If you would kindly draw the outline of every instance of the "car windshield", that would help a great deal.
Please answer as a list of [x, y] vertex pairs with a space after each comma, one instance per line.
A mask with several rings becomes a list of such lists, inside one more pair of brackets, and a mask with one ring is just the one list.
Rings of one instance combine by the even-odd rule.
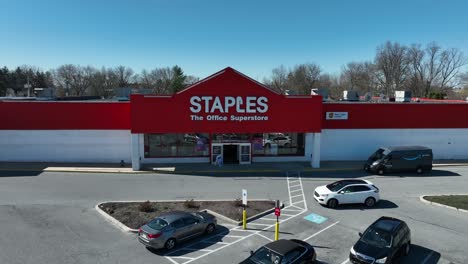
[[390, 234], [389, 233], [382, 230], [371, 228], [369, 228], [363, 235], [361, 239], [362, 241], [366, 243], [380, 248], [389, 247], [391, 246], [392, 238]]
[[279, 264], [281, 261], [282, 256], [264, 247], [262, 247], [253, 254], [250, 258], [253, 262], [260, 264]]
[[347, 183], [343, 181], [338, 181], [333, 183], [332, 183], [328, 185], [325, 186], [331, 191], [334, 192], [340, 191], [338, 190], [342, 189], [345, 185], [346, 187]]
[[155, 230], [161, 230], [169, 224], [164, 220], [160, 218], [156, 218], [147, 224], [147, 225], [151, 228]]

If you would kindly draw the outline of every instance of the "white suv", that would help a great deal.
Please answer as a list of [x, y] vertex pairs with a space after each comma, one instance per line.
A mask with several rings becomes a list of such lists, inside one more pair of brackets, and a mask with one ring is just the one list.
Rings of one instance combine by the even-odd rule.
[[364, 204], [369, 207], [373, 206], [380, 200], [379, 189], [371, 182], [367, 180], [353, 179], [347, 180], [340, 180], [327, 185], [317, 187], [315, 190], [314, 195], [315, 200], [319, 203], [327, 206], [331, 208], [335, 208], [340, 204]]

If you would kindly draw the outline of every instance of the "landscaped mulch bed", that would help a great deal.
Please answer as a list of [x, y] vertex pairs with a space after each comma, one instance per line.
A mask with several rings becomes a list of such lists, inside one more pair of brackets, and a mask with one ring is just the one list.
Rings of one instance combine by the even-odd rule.
[[[195, 212], [207, 209], [237, 221], [242, 220], [242, 206], [241, 201], [237, 200], [229, 201], [196, 201], [190, 200], [188, 201], [164, 202], [113, 202], [100, 204], [99, 208], [130, 228], [136, 229], [145, 224], [152, 219], [164, 213], [172, 211], [180, 211]], [[273, 208], [275, 204], [274, 201], [266, 201], [249, 201], [246, 209], [248, 218], [257, 214]]]
[[434, 202], [454, 207], [460, 209], [468, 210], [468, 195], [443, 195], [439, 196], [424, 196], [424, 200], [425, 199], [431, 202]]

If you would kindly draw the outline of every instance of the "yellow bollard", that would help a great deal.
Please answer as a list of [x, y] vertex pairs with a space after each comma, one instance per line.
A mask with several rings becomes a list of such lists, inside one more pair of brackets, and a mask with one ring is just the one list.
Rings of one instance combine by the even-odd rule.
[[279, 222], [276, 222], [275, 227], [275, 241], [278, 240], [279, 240]]
[[246, 222], [247, 218], [247, 214], [245, 208], [243, 210], [243, 229], [245, 230], [247, 228], [247, 224]]

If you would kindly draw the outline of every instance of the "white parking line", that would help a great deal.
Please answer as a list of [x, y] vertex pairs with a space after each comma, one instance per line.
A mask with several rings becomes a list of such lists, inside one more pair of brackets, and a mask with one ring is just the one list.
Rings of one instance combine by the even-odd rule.
[[270, 241], [273, 241], [273, 239], [271, 239], [259, 233], [255, 234], [259, 236], [260, 236]]
[[290, 197], [292, 198], [299, 197], [303, 195], [301, 194], [300, 195], [296, 195]]
[[[209, 255], [236, 243], [253, 236], [254, 235], [258, 235], [270, 241], [272, 241], [271, 239], [261, 234], [262, 231], [265, 231], [275, 226], [275, 224], [266, 224], [254, 223], [250, 222], [249, 224], [255, 226], [263, 226], [262, 230], [243, 230], [241, 226], [238, 226], [231, 228], [227, 231], [205, 239], [191, 244], [187, 246], [176, 250], [169, 253], [171, 254], [178, 251], [186, 249], [195, 250], [192, 246], [198, 243], [207, 243], [218, 244], [222, 245], [222, 246], [212, 250], [198, 250], [203, 251], [207, 252], [197, 257], [191, 258], [187, 257], [165, 256], [170, 261], [175, 264], [187, 264]], [[304, 194], [302, 182], [300, 177], [294, 178], [293, 182], [299, 182], [300, 184], [296, 186], [301, 188], [296, 190], [291, 190], [290, 185], [290, 179], [291, 178], [287, 177], [288, 192], [289, 196], [290, 204], [281, 210], [295, 212], [295, 215], [289, 214], [283, 214], [283, 216], [287, 216], [287, 218], [281, 220], [280, 223], [283, 223], [300, 215], [307, 211], [307, 205]], [[211, 241], [218, 236], [223, 236], [239, 238], [229, 243], [225, 242]], [[304, 197], [303, 201], [292, 203], [291, 192], [302, 192], [302, 196]], [[230, 231], [243, 232], [251, 232], [245, 236], [241, 236], [227, 235]], [[189, 260], [182, 263], [173, 260], [172, 258], [178, 258], [187, 259]], [[304, 203], [304, 208], [293, 205], [298, 203]], [[264, 220], [275, 220], [277, 219], [265, 218]], [[260, 218], [256, 220], [263, 220]]]
[[291, 188], [300, 187], [301, 185], [299, 183], [298, 185], [288, 186]]
[[345, 264], [349, 262], [348, 258], [347, 260], [344, 261], [340, 264]]
[[185, 247], [184, 249], [190, 250], [199, 251], [211, 252], [213, 250], [205, 249], [201, 249], [195, 248]]
[[306, 241], [314, 237], [324, 231], [330, 228], [339, 223], [339, 221], [338, 221], [334, 223], [319, 231], [310, 236], [303, 240]]
[[246, 225], [253, 225], [256, 226], [254, 225], [261, 226], [270, 226], [270, 224], [266, 224], [254, 223], [251, 222]]
[[175, 258], [188, 259], [192, 260], [195, 259], [191, 257], [177, 256], [171, 256], [171, 258]]
[[432, 256], [434, 252], [435, 251], [431, 251], [429, 255], [423, 260], [424, 261], [420, 263], [422, 264], [425, 264]]
[[240, 238], [244, 236], [232, 235], [216, 235], [218, 236], [229, 237]]

